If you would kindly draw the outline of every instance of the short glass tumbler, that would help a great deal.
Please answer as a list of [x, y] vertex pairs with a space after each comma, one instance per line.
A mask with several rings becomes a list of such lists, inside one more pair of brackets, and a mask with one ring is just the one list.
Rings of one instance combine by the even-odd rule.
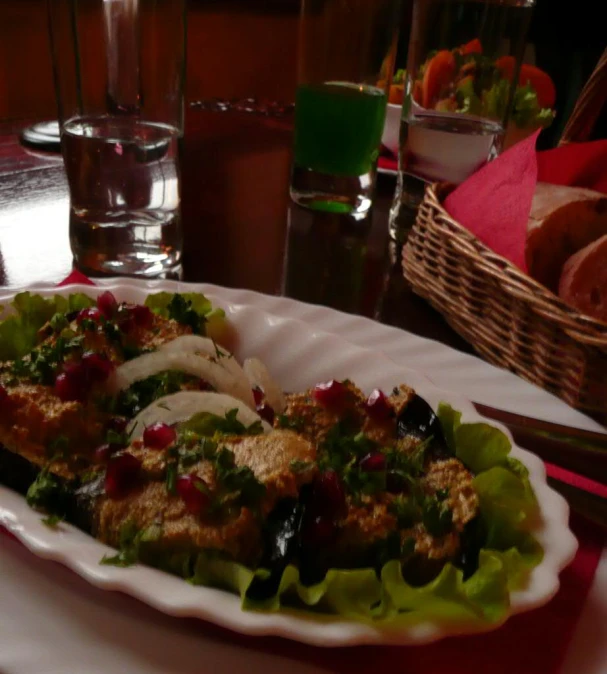
[[183, 88], [185, 68], [185, 0], [47, 0], [62, 149], [70, 194], [70, 243], [76, 267], [91, 275], [119, 275], [180, 278], [181, 273], [182, 235], [180, 204], [180, 149], [183, 132]]
[[296, 96], [294, 158], [290, 193], [294, 203], [311, 209], [364, 217], [371, 205], [377, 161], [385, 118], [388, 89], [393, 70], [401, 6], [400, 0], [302, 0], [299, 31], [298, 87]]

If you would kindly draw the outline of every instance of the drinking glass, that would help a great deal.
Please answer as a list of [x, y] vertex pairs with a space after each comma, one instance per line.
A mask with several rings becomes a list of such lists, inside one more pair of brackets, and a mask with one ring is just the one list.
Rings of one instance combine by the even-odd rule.
[[70, 243], [76, 266], [91, 275], [127, 275], [151, 277], [179, 277], [181, 272], [182, 232], [180, 209], [180, 146], [183, 133], [183, 88], [185, 64], [185, 0], [48, 0], [52, 55], [61, 134], [61, 144], [70, 192]]
[[407, 62], [407, 70], [399, 140], [399, 167], [396, 191], [391, 211], [389, 228], [392, 239], [403, 244], [415, 220], [426, 184], [443, 181], [458, 184], [499, 154], [525, 47], [526, 35], [534, 0], [414, 0], [413, 17]]
[[370, 208], [375, 179], [375, 172], [386, 111], [387, 95], [394, 63], [400, 15], [400, 0], [302, 0], [299, 29], [298, 86], [296, 95], [294, 157], [290, 192], [294, 203], [311, 209], [364, 217]]

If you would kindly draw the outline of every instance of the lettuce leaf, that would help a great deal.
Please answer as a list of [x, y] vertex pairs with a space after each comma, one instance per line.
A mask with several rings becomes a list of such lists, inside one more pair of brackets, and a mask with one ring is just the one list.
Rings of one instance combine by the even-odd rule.
[[548, 127], [554, 119], [555, 113], [551, 109], [541, 108], [538, 101], [536, 93], [529, 83], [528, 85], [516, 87], [511, 118], [518, 128], [526, 128], [538, 126], [543, 127]]
[[67, 297], [56, 295], [49, 299], [26, 291], [17, 294], [11, 303], [15, 313], [0, 322], [0, 360], [12, 360], [25, 356], [36, 346], [38, 330], [57, 313], [65, 314], [95, 305], [95, 300], [81, 293], [72, 294]]
[[[508, 80], [500, 79], [489, 88], [484, 90], [480, 97], [475, 91], [473, 78], [466, 78], [457, 86], [456, 97], [458, 106], [457, 112], [467, 114], [499, 119], [503, 119], [508, 103], [510, 89]], [[519, 128], [548, 127], [554, 119], [555, 115], [554, 111], [540, 107], [535, 90], [528, 84], [524, 86], [518, 86], [515, 91], [510, 120]]]
[[147, 296], [145, 303], [153, 312], [165, 318], [169, 318], [191, 327], [194, 334], [205, 335], [205, 324], [210, 320], [224, 319], [225, 313], [220, 308], [213, 309], [211, 301], [201, 293], [178, 293], [160, 292]]
[[321, 581], [313, 585], [302, 584], [299, 570], [291, 564], [282, 569], [275, 594], [261, 598], [250, 590], [255, 579], [266, 580], [272, 575], [269, 569], [253, 570], [212, 553], [194, 553], [164, 559], [157, 554], [146, 561], [184, 577], [192, 584], [218, 587], [239, 594], [244, 609], [271, 611], [299, 608], [313, 609], [317, 620], [328, 620], [334, 615], [387, 626], [413, 625], [429, 620], [443, 623], [472, 624], [497, 624], [508, 616], [510, 592], [525, 586], [531, 569], [541, 562], [543, 551], [531, 532], [538, 518], [538, 506], [524, 465], [509, 456], [510, 444], [506, 436], [498, 429], [485, 424], [461, 424], [461, 413], [442, 403], [437, 412], [447, 442], [455, 453], [475, 474], [474, 485], [479, 497], [480, 517], [484, 520], [486, 535], [476, 571], [466, 578], [462, 570], [448, 562], [438, 576], [424, 586], [411, 586], [403, 577], [401, 563], [397, 560], [387, 561], [378, 575], [375, 569], [331, 569]]

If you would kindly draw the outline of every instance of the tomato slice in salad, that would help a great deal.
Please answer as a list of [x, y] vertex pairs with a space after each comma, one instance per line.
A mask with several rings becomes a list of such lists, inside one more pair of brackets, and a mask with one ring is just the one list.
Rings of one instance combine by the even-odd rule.
[[429, 61], [425, 69], [422, 82], [421, 103], [424, 108], [432, 108], [440, 96], [441, 92], [454, 78], [456, 67], [455, 58], [452, 52], [448, 50], [441, 50]]
[[[548, 74], [540, 69], [529, 64], [522, 64], [519, 75], [518, 84], [522, 86], [530, 85], [537, 95], [538, 104], [543, 108], [553, 108], [556, 98], [556, 91], [554, 83]], [[510, 56], [504, 56], [496, 61], [496, 66], [504, 78], [511, 80], [516, 63], [514, 57]]]
[[554, 83], [548, 74], [540, 69], [529, 64], [522, 64], [518, 82], [522, 86], [529, 84], [536, 92], [539, 105], [543, 108], [553, 108], [556, 98], [556, 91]]
[[482, 54], [482, 44], [478, 38], [474, 38], [474, 39], [463, 45], [459, 49], [460, 54], [464, 56], [467, 55], [476, 53], [477, 54]]

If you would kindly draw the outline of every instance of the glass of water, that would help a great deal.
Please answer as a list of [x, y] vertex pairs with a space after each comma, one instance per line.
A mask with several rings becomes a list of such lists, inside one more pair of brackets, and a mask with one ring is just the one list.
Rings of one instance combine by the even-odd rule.
[[122, 275], [178, 278], [181, 274], [182, 232], [180, 209], [180, 148], [183, 131], [183, 88], [185, 68], [185, 0], [48, 0], [53, 65], [61, 133], [61, 143], [70, 194], [70, 243], [76, 267], [91, 275]]
[[434, 182], [460, 183], [500, 153], [505, 127], [513, 101], [531, 13], [535, 0], [414, 0], [412, 29], [409, 45], [405, 91], [400, 130], [398, 179], [389, 225], [391, 238], [403, 244], [414, 222], [427, 184]]
[[400, 0], [302, 0], [299, 28], [298, 86], [296, 96], [294, 158], [290, 193], [294, 203], [315, 210], [364, 217], [370, 208], [375, 178], [375, 172], [385, 118], [387, 95], [393, 68], [400, 15]]

